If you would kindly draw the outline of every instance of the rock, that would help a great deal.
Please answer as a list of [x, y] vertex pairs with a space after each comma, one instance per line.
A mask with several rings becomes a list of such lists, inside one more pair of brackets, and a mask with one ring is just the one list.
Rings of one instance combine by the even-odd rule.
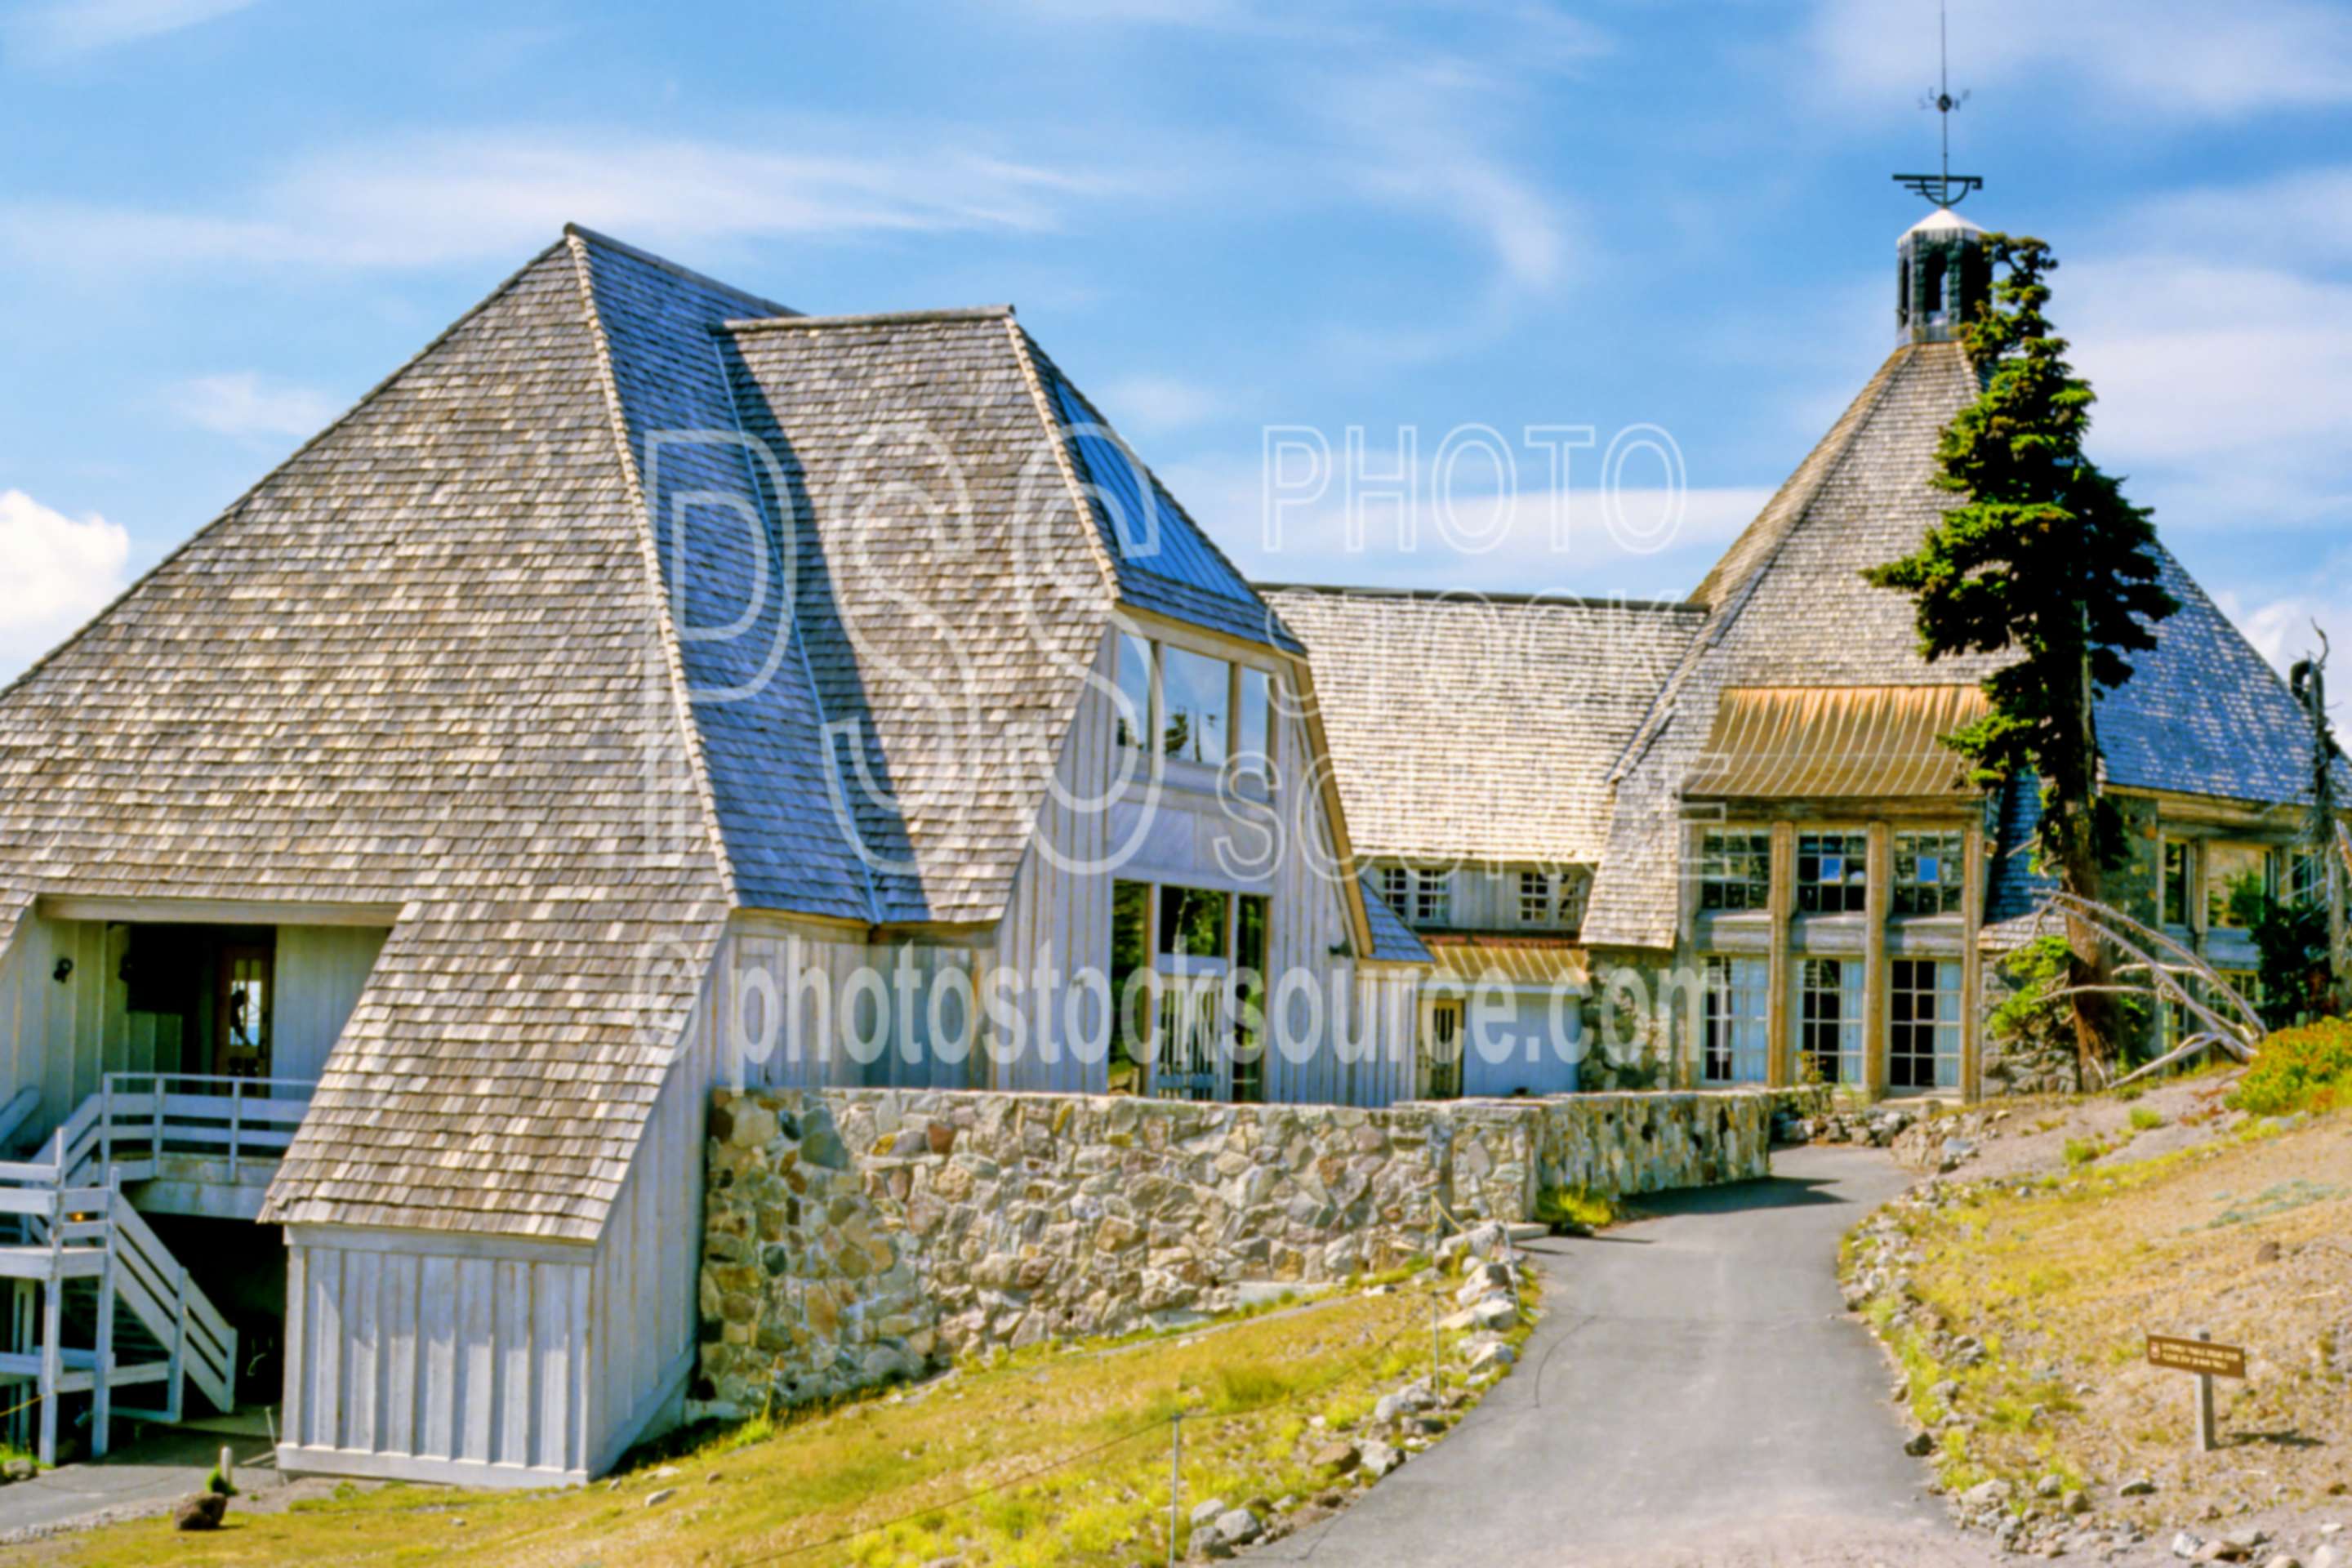
[[2308, 1568], [2352, 1568], [2345, 1554], [2333, 1545], [2322, 1545], [2313, 1555], [2309, 1562]]
[[1914, 1458], [1925, 1458], [1933, 1452], [1936, 1447], [1936, 1439], [1930, 1432], [1923, 1430], [1913, 1435], [1904, 1445], [1904, 1453]]
[[1221, 1497], [1203, 1501], [1193, 1508], [1188, 1516], [1192, 1528], [1196, 1533], [1212, 1528], [1216, 1521], [1229, 1507], [1228, 1501]]
[[1228, 1510], [1215, 1518], [1213, 1528], [1220, 1540], [1230, 1545], [1241, 1545], [1256, 1539], [1264, 1531], [1263, 1523], [1255, 1513], [1245, 1508]]
[[2225, 1543], [2233, 1548], [2250, 1553], [2271, 1540], [2269, 1532], [2255, 1528], [2245, 1528], [2226, 1533], [2222, 1538]]
[[1469, 1364], [1469, 1370], [1474, 1375], [1491, 1370], [1499, 1370], [1515, 1364], [1517, 1356], [1516, 1349], [1507, 1342], [1493, 1341], [1478, 1346], [1473, 1353]]
[[676, 1489], [665, 1488], [655, 1490], [647, 1496], [643, 1506], [649, 1509], [656, 1507], [672, 1499], [677, 1495]]
[[1377, 1479], [1391, 1473], [1403, 1462], [1403, 1455], [1397, 1449], [1384, 1443], [1373, 1442], [1362, 1446], [1360, 1461], [1360, 1473]]
[[1372, 1415], [1373, 1422], [1383, 1426], [1392, 1425], [1405, 1410], [1404, 1402], [1399, 1394], [1391, 1394], [1381, 1397], [1376, 1403]]
[[1337, 1441], [1319, 1447], [1310, 1458], [1315, 1468], [1335, 1475], [1344, 1475], [1356, 1468], [1361, 1456], [1354, 1444]]
[[1515, 1304], [1507, 1300], [1497, 1299], [1485, 1301], [1469, 1310], [1474, 1327], [1486, 1331], [1498, 1332], [1515, 1326], [1518, 1321], [1518, 1312]]
[[1979, 1511], [2000, 1507], [2008, 1501], [2011, 1493], [2010, 1483], [1996, 1479], [1985, 1480], [1971, 1487], [1961, 1494], [1961, 1503], [1970, 1511]]
[[34, 1460], [28, 1458], [16, 1457], [8, 1458], [0, 1468], [0, 1476], [5, 1476], [5, 1480], [12, 1482], [32, 1479], [37, 1473], [37, 1468]]
[[2126, 1482], [2118, 1490], [2120, 1495], [2126, 1497], [2140, 1497], [2153, 1495], [2158, 1491], [2158, 1485], [2152, 1479], [2143, 1476]]
[[219, 1530], [226, 1515], [228, 1500], [225, 1495], [206, 1491], [189, 1495], [174, 1505], [173, 1516], [175, 1530], [184, 1531]]
[[2289, 1554], [2281, 1553], [2269, 1559], [2265, 1568], [2305, 1568], [2300, 1560]]
[[2067, 1490], [2063, 1495], [2061, 1503], [2062, 1511], [2066, 1514], [2078, 1516], [2089, 1512], [2092, 1507], [2091, 1500], [2086, 1491], [2079, 1488]]
[[2201, 1539], [2188, 1531], [2184, 1531], [2176, 1533], [2168, 1546], [2172, 1556], [2184, 1560], [2195, 1560], [2205, 1544]]

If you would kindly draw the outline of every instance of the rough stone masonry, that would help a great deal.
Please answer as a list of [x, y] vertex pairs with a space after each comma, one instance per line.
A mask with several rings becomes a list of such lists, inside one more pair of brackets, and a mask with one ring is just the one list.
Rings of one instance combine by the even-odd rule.
[[1774, 1107], [1791, 1091], [1593, 1094], [1542, 1100], [1414, 1103], [1381, 1110], [1324, 1106], [1206, 1104], [1127, 1097], [832, 1089], [716, 1093], [709, 1121], [697, 1413], [739, 1415], [831, 1396], [963, 1356], [1054, 1338], [1120, 1332], [1231, 1308], [1251, 1282], [1313, 1284], [1396, 1265], [1434, 1245], [1441, 1205], [1461, 1219], [1524, 1220], [1544, 1189], [1581, 1186], [1620, 1196], [1766, 1175]]

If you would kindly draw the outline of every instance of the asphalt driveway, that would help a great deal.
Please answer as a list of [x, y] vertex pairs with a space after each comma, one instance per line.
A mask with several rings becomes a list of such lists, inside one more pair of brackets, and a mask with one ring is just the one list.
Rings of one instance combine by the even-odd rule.
[[1906, 1457], [1888, 1370], [1864, 1327], [1842, 1314], [1834, 1268], [1839, 1236], [1907, 1179], [1879, 1152], [1805, 1148], [1778, 1154], [1770, 1180], [1642, 1200], [1652, 1217], [1591, 1240], [1538, 1242], [1529, 1249], [1546, 1277], [1546, 1314], [1526, 1347], [1526, 1361], [1453, 1433], [1333, 1520], [1251, 1554], [1251, 1559], [1364, 1568], [1454, 1563], [1483, 1568], [1604, 1563], [1983, 1565], [1989, 1555], [1948, 1525], [1940, 1500], [1924, 1493], [1925, 1468]]

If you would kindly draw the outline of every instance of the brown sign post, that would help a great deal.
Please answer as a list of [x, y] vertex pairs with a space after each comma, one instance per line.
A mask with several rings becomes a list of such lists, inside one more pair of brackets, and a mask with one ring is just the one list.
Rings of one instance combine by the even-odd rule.
[[2197, 1377], [2196, 1408], [2198, 1452], [2212, 1452], [2217, 1446], [2213, 1381], [2217, 1376], [2242, 1380], [2247, 1376], [2246, 1351], [2242, 1347], [2213, 1343], [2209, 1331], [2200, 1330], [2192, 1340], [2150, 1333], [2147, 1337], [2147, 1360], [2152, 1366], [2194, 1373]]

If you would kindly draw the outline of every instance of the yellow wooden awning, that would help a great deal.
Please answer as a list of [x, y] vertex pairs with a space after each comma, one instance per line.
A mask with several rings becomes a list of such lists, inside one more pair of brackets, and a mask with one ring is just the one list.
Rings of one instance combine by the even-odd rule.
[[1965, 762], [1937, 739], [1984, 715], [1989, 701], [1979, 686], [1956, 686], [1733, 688], [1723, 692], [1707, 742], [1684, 785], [1685, 798], [1962, 798], [1978, 792], [1967, 782]]

